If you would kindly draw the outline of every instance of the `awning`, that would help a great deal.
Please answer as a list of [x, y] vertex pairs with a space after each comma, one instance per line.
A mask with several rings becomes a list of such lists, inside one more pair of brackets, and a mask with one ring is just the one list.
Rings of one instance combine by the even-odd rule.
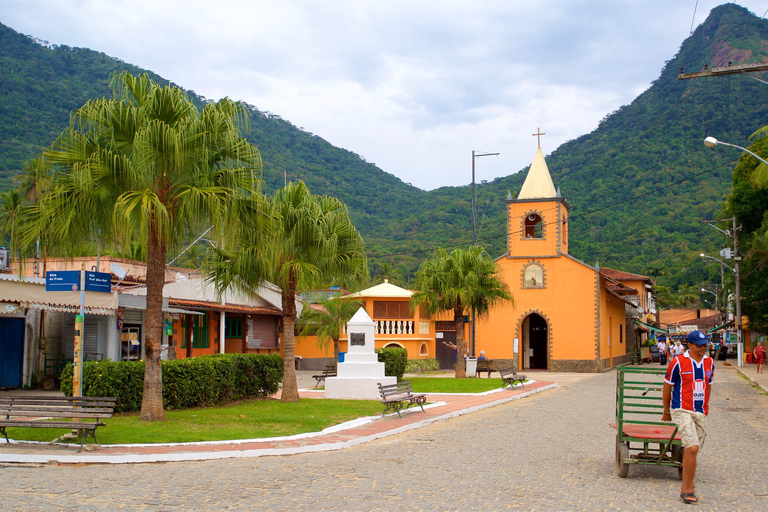
[[[0, 296], [5, 303], [17, 304], [21, 307], [42, 310], [79, 313], [80, 303], [80, 292], [74, 291], [66, 291], [47, 292], [43, 280], [20, 280], [7, 276], [0, 281]], [[84, 292], [86, 314], [112, 315], [117, 308], [117, 293]]]
[[636, 323], [652, 331], [668, 334], [669, 332], [670, 331], [648, 324], [643, 322], [639, 320], [635, 320]]
[[715, 332], [724, 328], [733, 326], [734, 325], [734, 321], [732, 320], [730, 321], [725, 323], [721, 325], [715, 327], [706, 331], [708, 335], [709, 334]]

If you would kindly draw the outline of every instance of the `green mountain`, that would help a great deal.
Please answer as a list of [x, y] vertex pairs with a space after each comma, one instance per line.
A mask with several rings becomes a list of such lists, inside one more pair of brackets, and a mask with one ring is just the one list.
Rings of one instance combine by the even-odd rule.
[[[708, 135], [739, 144], [768, 122], [767, 86], [742, 75], [678, 81], [681, 68], [691, 73], [704, 67], [768, 61], [768, 23], [733, 3], [714, 8], [707, 20], [682, 44], [678, 53], [665, 64], [658, 79], [632, 103], [608, 114], [594, 131], [564, 144], [546, 158], [554, 182], [571, 205], [571, 253], [582, 261], [658, 276], [668, 285], [705, 282], [719, 270], [702, 265], [697, 253], [712, 252], [724, 243], [722, 236], [703, 222], [717, 217], [731, 183], [731, 174], [739, 152], [726, 148], [708, 149], [701, 142]], [[303, 179], [314, 193], [332, 194], [347, 203], [355, 222], [365, 239], [374, 267], [386, 261], [410, 277], [420, 261], [437, 246], [450, 247], [471, 243], [471, 191], [469, 187], [446, 187], [428, 192], [412, 187], [349, 151], [341, 149], [275, 115], [253, 108], [248, 138], [260, 148], [265, 164], [265, 188], [271, 194], [287, 180]], [[70, 112], [91, 98], [109, 95], [109, 77], [120, 71], [143, 72], [138, 68], [89, 49], [45, 46], [0, 24], [0, 190], [11, 188], [25, 161], [47, 147], [67, 124]], [[517, 193], [526, 174], [522, 172], [477, 186], [478, 240], [493, 255], [502, 255], [505, 243], [505, 201], [508, 192]]]

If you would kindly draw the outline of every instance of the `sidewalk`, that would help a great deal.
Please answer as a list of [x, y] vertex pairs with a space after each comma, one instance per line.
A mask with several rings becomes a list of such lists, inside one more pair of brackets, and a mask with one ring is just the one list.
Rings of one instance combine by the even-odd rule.
[[[765, 372], [758, 375], [756, 365], [751, 363], [746, 363], [741, 367], [736, 367], [737, 363], [736, 359], [729, 359], [727, 362], [753, 383], [761, 387], [766, 392], [768, 392], [768, 372], [764, 371], [768, 368], [768, 364], [764, 365], [763, 372]], [[715, 365], [721, 365], [724, 363], [719, 361]]]
[[[558, 386], [557, 382], [546, 380], [533, 380], [524, 385], [509, 389], [501, 389], [479, 394], [428, 394], [427, 399], [431, 404], [425, 407], [425, 412], [414, 405], [399, 418], [396, 413], [382, 417], [378, 416], [359, 419], [318, 432], [278, 438], [176, 444], [107, 445], [77, 453], [77, 445], [17, 442], [6, 445], [3, 438], [0, 442], [0, 463], [28, 463], [32, 464], [61, 463], [107, 463], [112, 464], [204, 460], [243, 457], [256, 457], [338, 450], [421, 427], [443, 420], [526, 397]], [[567, 383], [581, 380], [581, 375], [559, 374], [548, 374], [543, 372], [532, 374], [528, 378], [554, 377]], [[325, 392], [304, 389], [300, 390], [300, 398], [322, 398]]]

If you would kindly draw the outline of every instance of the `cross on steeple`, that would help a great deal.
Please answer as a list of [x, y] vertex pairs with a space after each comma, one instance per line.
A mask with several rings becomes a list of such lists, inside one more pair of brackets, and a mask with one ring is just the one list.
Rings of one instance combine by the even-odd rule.
[[545, 135], [545, 133], [540, 132], [540, 128], [537, 128], [537, 133], [531, 135], [533, 136], [537, 136], [538, 144], [539, 149], [540, 147], [540, 136]]

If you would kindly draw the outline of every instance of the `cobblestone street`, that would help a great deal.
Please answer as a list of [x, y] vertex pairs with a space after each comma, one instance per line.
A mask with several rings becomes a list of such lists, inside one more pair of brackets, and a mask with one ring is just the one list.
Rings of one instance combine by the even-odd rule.
[[[283, 456], [196, 462], [120, 465], [0, 465], [0, 511], [99, 510], [173, 511], [182, 510], [549, 510], [567, 511], [574, 510], [692, 510], [678, 499], [680, 481], [675, 468], [632, 466], [627, 480], [617, 477], [614, 463], [615, 431], [608, 426], [615, 414], [615, 371], [576, 382], [529, 397], [341, 451]], [[768, 419], [768, 397], [740, 376], [734, 368], [718, 366], [712, 398], [707, 443], [699, 459], [697, 490], [701, 502], [695, 510], [760, 511], [768, 509], [764, 434]]]

